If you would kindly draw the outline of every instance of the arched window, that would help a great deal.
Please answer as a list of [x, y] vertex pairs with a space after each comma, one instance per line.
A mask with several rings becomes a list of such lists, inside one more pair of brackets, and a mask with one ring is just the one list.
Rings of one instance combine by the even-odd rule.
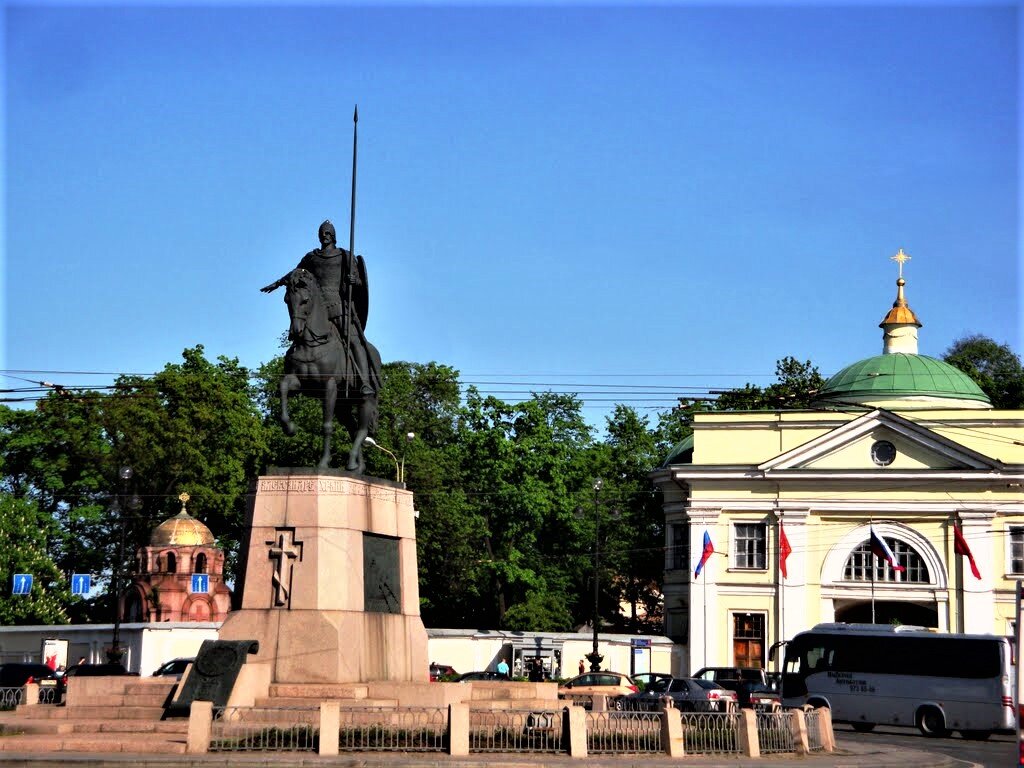
[[172, 573], [176, 573], [177, 569], [176, 557], [173, 552], [168, 552], [166, 556], [167, 564], [167, 572]]
[[901, 573], [894, 571], [886, 561], [875, 557], [871, 552], [870, 541], [866, 540], [853, 550], [844, 565], [843, 581], [867, 581], [914, 583], [930, 583], [927, 567], [919, 554], [909, 545], [895, 538], [883, 537], [895, 556], [896, 563], [904, 567], [905, 571]]
[[195, 562], [194, 573], [203, 574], [207, 572], [207, 556], [203, 553], [196, 554]]

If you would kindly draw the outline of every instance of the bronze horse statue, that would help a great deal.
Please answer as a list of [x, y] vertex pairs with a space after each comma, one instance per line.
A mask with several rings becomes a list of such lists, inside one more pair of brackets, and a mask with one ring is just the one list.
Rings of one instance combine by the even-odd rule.
[[[329, 318], [319, 285], [314, 275], [305, 269], [297, 268], [287, 276], [285, 298], [290, 317], [289, 338], [292, 342], [284, 357], [285, 374], [280, 383], [281, 410], [280, 417], [285, 433], [291, 437], [297, 430], [288, 410], [289, 395], [295, 393], [320, 398], [323, 406], [323, 449], [318, 469], [327, 469], [331, 458], [331, 446], [335, 416], [348, 431], [352, 440], [346, 470], [364, 473], [363, 441], [377, 428], [378, 402], [376, 393], [362, 395], [358, 382], [358, 374], [351, 355], [334, 324]], [[378, 350], [366, 341], [368, 363], [377, 373], [381, 369], [381, 360]]]

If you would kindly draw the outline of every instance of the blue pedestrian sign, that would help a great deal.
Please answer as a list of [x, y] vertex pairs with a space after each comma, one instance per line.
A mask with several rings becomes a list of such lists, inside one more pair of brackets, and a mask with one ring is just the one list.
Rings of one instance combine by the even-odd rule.
[[77, 573], [72, 575], [71, 583], [72, 589], [72, 594], [83, 596], [88, 594], [91, 589], [91, 574], [81, 574]]
[[192, 574], [191, 579], [191, 593], [205, 594], [209, 592], [209, 574]]
[[12, 595], [30, 595], [33, 582], [33, 575], [25, 573], [14, 573], [12, 581]]

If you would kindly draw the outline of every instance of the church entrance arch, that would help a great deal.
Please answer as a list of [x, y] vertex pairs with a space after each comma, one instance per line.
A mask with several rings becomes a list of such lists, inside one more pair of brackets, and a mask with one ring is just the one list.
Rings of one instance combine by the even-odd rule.
[[[852, 529], [831, 548], [823, 563], [820, 621], [827, 622], [872, 623], [872, 604], [874, 604], [874, 623], [914, 625], [948, 630], [948, 601], [946, 569], [938, 552], [929, 540], [910, 527], [893, 522], [860, 525]], [[870, 554], [868, 543], [872, 528], [876, 535], [886, 541], [906, 570], [898, 573]]]

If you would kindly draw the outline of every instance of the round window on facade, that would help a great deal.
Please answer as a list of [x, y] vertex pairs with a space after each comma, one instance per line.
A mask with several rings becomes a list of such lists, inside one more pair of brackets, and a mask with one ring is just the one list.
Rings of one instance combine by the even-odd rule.
[[876, 465], [883, 466], [888, 466], [893, 462], [896, 456], [896, 448], [891, 442], [883, 440], [875, 442], [871, 448], [871, 458]]

